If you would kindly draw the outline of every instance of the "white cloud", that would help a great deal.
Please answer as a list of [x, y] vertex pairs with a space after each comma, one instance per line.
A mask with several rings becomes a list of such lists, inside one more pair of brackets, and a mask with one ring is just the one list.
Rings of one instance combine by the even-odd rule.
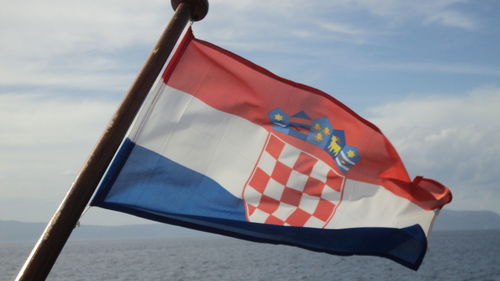
[[111, 117], [117, 105], [117, 101], [57, 98], [46, 94], [37, 94], [25, 95], [18, 94], [14, 95], [0, 95], [0, 197], [5, 198], [29, 198], [48, 199], [59, 198], [65, 193], [92, 147], [104, 130], [106, 123]]
[[[44, 93], [37, 94], [14, 94], [0, 95], [0, 220], [7, 219], [25, 221], [48, 221], [64, 197], [89, 153], [97, 141], [118, 105], [118, 101], [103, 99], [79, 99], [49, 95]], [[82, 219], [83, 223], [114, 224], [147, 223], [151, 222], [114, 212], [99, 210], [92, 210]]]
[[57, 69], [53, 67], [48, 71], [43, 67], [32, 65], [34, 66], [21, 69], [12, 68], [8, 71], [0, 68], [0, 84], [9, 85], [19, 85], [37, 87], [63, 87], [67, 89], [92, 90], [96, 91], [109, 90], [119, 90], [124, 91], [131, 82], [133, 78], [133, 74], [129, 73], [119, 73], [112, 71], [105, 72], [106, 66], [92, 71], [87, 71], [79, 69]]
[[83, 1], [75, 0], [64, 1], [58, 0], [37, 1], [33, 0], [22, 0], [5, 3], [0, 14], [0, 21], [2, 25], [2, 49], [11, 54], [15, 52], [23, 52], [31, 56], [44, 55], [59, 55], [71, 52], [112, 50], [133, 44], [149, 42], [151, 37], [162, 31], [151, 27], [158, 25], [165, 25], [168, 17], [164, 18], [157, 10], [164, 10], [168, 14], [172, 13], [167, 4], [160, 1], [148, 1], [144, 3], [140, 1], [128, 0], [123, 1], [111, 0], [100, 1], [96, 0]]
[[468, 2], [467, 0], [423, 0], [419, 1], [405, 0], [342, 0], [335, 3], [340, 3], [345, 7], [358, 7], [366, 10], [370, 13], [393, 20], [401, 21], [405, 21], [413, 19], [417, 19], [424, 24], [435, 23], [446, 26], [461, 28], [467, 30], [472, 30], [478, 27], [477, 21], [469, 15], [454, 9], [455, 5]]
[[[370, 116], [369, 120], [378, 125], [395, 146], [412, 175], [422, 175], [436, 179], [449, 186], [455, 193], [456, 197], [465, 202], [467, 198], [477, 199], [484, 198], [484, 202], [497, 203], [488, 205], [476, 205], [477, 209], [493, 209], [500, 212], [500, 192], [498, 167], [500, 167], [500, 115], [500, 88], [485, 87], [474, 90], [466, 95], [454, 96], [434, 96], [421, 98], [417, 96], [370, 109]], [[492, 195], [496, 196], [497, 200], [490, 200]]]
[[324, 29], [332, 31], [337, 33], [341, 33], [349, 35], [353, 35], [362, 34], [366, 33], [366, 31], [356, 28], [354, 28], [348, 25], [345, 25], [333, 23], [323, 23], [325, 24], [321, 24], [321, 25]]
[[[315, 38], [319, 40], [326, 38], [337, 39], [343, 38], [337, 34], [345, 35], [342, 41], [357, 44], [364, 44], [378, 36], [391, 33], [394, 26], [402, 22], [416, 21], [424, 25], [433, 24], [462, 28], [466, 30], [474, 29], [479, 26], [472, 16], [456, 9], [455, 5], [467, 2], [463, 0], [425, 0], [421, 1], [401, 0], [365, 0], [303, 1], [295, 0], [283, 1], [279, 0], [257, 1], [243, 0], [233, 1], [215, 0], [210, 2], [211, 8], [206, 20], [197, 28], [205, 38], [225, 44], [230, 44], [234, 42], [245, 42], [249, 38], [256, 39], [271, 35], [275, 38], [288, 38], [292, 35], [310, 39]], [[356, 21], [346, 19], [346, 15], [366, 17], [366, 15], [374, 16], [378, 19], [366, 22], [358, 17]], [[315, 28], [330, 32], [313, 32]], [[267, 47], [264, 43], [262, 48]], [[349, 37], [346, 41], [345, 36]], [[379, 23], [374, 25], [375, 21]]]
[[456, 64], [441, 62], [424, 63], [422, 62], [405, 62], [389, 63], [383, 62], [385, 63], [375, 63], [367, 66], [370, 67], [387, 69], [400, 70], [423, 72], [435, 72], [457, 74], [470, 74], [477, 75], [500, 76], [500, 68], [498, 67], [485, 66], [469, 64], [462, 64], [454, 63]]
[[[136, 72], [124, 73], [124, 69], [138, 69], [143, 61], [133, 62], [124, 59], [127, 50], [139, 49], [144, 58], [172, 14], [169, 1], [109, 0], [47, 0], [43, 1], [29, 0], [5, 2], [0, 11], [0, 85], [41, 85], [66, 87], [71, 86], [87, 89], [100, 89], [116, 90]], [[202, 24], [195, 26], [200, 37], [237, 50], [261, 50], [292, 53], [305, 52], [295, 44], [297, 38], [305, 38], [312, 42], [321, 42], [326, 39], [351, 44], [369, 44], [386, 33], [388, 25], [383, 24], [372, 26], [362, 21], [354, 21], [344, 16], [364, 12], [379, 17], [379, 22], [408, 21], [416, 19], [427, 24], [438, 24], [471, 29], [478, 26], [471, 17], [454, 9], [454, 5], [465, 1], [460, 0], [420, 1], [410, 1], [392, 0], [388, 1], [356, 0], [321, 1], [276, 0], [260, 1], [240, 0], [236, 1], [212, 0], [210, 11]], [[103, 70], [108, 74], [106, 79], [102, 77]]]
[[[5, 94], [0, 96], [0, 135], [0, 147], [7, 148], [42, 147], [48, 145], [58, 145], [75, 144], [85, 142], [90, 139], [95, 139], [97, 127], [103, 129], [103, 125], [111, 116], [116, 101], [88, 99], [74, 99], [55, 97], [45, 94]], [[86, 134], [93, 131], [94, 134]]]
[[102, 78], [102, 71], [108, 72], [108, 79], [115, 74], [117, 79], [122, 80], [124, 69], [128, 70], [130, 61], [125, 63], [116, 56], [117, 52], [146, 45], [151, 47], [173, 12], [168, 3], [163, 1], [107, 0], [102, 1], [94, 0], [85, 1], [73, 0], [64, 1], [60, 0], [37, 1], [33, 0], [21, 0], [4, 3], [0, 12], [0, 84], [15, 85], [44, 85], [83, 88], [117, 89], [116, 82], [109, 82]]
[[447, 26], [455, 27], [460, 28], [471, 31], [477, 29], [478, 23], [469, 17], [468, 17], [463, 14], [456, 11], [450, 10], [446, 10], [444, 11], [438, 12], [432, 15], [427, 17], [425, 23], [438, 23]]

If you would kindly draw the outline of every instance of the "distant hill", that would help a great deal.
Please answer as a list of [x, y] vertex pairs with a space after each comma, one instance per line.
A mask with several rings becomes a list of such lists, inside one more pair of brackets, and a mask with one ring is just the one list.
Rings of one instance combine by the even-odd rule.
[[[139, 238], [168, 238], [191, 237], [203, 237], [211, 234], [164, 224], [146, 224], [143, 225], [107, 226], [85, 225], [77, 227], [71, 236], [70, 240], [124, 239]], [[455, 230], [477, 230], [500, 229], [500, 215], [490, 211], [464, 211], [442, 210], [434, 225], [434, 231]], [[15, 221], [0, 221], [0, 242], [31, 241], [37, 240], [45, 227], [45, 223], [30, 223]]]
[[447, 210], [445, 209], [441, 211], [434, 224], [434, 230], [438, 231], [443, 230], [479, 230], [500, 229], [500, 215], [494, 212], [490, 211], [461, 211]]
[[[112, 239], [152, 238], [166, 238], [191, 237], [209, 235], [205, 233], [175, 226], [164, 224], [155, 223], [155, 224], [134, 225], [114, 226], [83, 225], [76, 228], [69, 239], [74, 240], [89, 240]], [[0, 242], [33, 241], [37, 240], [45, 228], [46, 223], [30, 223], [15, 221], [0, 221]]]

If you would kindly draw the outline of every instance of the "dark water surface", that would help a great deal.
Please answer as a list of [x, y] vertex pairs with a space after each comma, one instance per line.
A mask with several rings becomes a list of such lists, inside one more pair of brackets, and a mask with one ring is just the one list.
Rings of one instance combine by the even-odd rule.
[[[430, 240], [430, 248], [421, 268], [415, 272], [386, 259], [375, 257], [342, 257], [312, 252], [292, 247], [253, 243], [230, 238], [166, 239], [95, 241], [69, 241], [47, 280], [75, 281], [90, 280], [170, 280], [174, 281], [187, 280], [220, 281], [253, 280], [273, 281], [278, 280], [347, 280], [351, 281], [364, 280], [425, 280], [456, 281], [463, 280], [500, 281], [500, 229], [486, 231], [466, 231], [434, 232]], [[13, 280], [34, 243], [0, 243], [0, 280]]]

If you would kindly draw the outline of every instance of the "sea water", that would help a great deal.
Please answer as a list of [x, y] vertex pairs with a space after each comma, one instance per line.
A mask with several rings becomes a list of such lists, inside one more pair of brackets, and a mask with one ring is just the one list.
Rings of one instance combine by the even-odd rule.
[[[434, 232], [430, 240], [429, 249], [422, 265], [418, 271], [408, 269], [387, 259], [361, 256], [343, 257], [313, 252], [293, 247], [255, 243], [218, 236], [199, 238], [96, 241], [72, 241], [68, 242], [47, 280], [75, 281], [90, 280], [114, 280], [118, 281], [167, 280], [177, 281], [186, 280], [216, 281], [257, 280], [270, 281], [289, 280], [347, 280], [351, 281], [364, 280], [424, 280], [455, 281], [463, 280], [472, 281], [500, 281], [500, 229], [486, 231], [464, 231]], [[13, 280], [34, 243], [2, 243], [0, 247], [0, 280]]]

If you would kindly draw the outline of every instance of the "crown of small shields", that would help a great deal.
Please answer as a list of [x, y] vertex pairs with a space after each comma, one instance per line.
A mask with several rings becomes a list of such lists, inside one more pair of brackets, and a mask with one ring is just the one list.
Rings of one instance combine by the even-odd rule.
[[274, 130], [305, 141], [319, 147], [328, 153], [333, 159], [340, 171], [345, 173], [360, 160], [358, 149], [352, 146], [346, 145], [346, 141], [344, 131], [334, 129], [327, 117], [323, 117], [313, 120], [303, 111], [301, 111], [289, 117], [281, 108], [277, 108], [269, 112], [269, 118], [272, 124]]

